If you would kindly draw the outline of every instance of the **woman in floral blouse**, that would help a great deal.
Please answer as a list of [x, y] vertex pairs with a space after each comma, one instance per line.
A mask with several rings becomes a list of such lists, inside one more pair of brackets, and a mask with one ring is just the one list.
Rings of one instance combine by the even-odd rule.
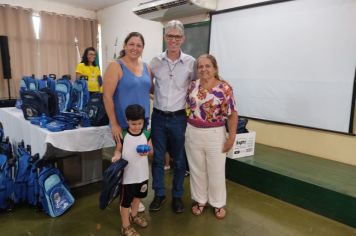
[[[215, 57], [211, 55], [202, 55], [197, 60], [197, 67], [198, 79], [190, 83], [187, 96], [187, 104], [189, 112], [186, 133], [185, 145], [190, 171], [190, 181], [191, 193], [194, 203], [191, 210], [194, 215], [201, 215], [208, 203], [213, 207], [215, 216], [219, 219], [223, 219], [226, 214], [226, 194], [225, 171], [226, 154], [232, 147], [235, 140], [238, 114], [232, 88], [229, 84], [221, 79], [218, 73], [218, 67]], [[225, 126], [226, 121], [230, 131], [227, 136]]]

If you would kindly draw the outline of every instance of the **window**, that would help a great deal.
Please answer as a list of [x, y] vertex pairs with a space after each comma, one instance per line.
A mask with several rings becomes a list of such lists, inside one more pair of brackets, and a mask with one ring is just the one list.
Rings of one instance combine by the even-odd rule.
[[32, 17], [33, 25], [35, 33], [36, 39], [39, 40], [40, 36], [39, 37], [40, 29], [40, 23], [41, 21], [39, 13], [33, 13]]

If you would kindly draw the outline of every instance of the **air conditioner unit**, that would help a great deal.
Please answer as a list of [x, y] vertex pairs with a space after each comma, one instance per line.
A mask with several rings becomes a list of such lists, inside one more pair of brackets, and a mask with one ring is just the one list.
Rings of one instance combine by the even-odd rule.
[[173, 19], [201, 14], [203, 14], [216, 9], [217, 5], [217, 0], [155, 0], [139, 4], [136, 8], [132, 9], [134, 13], [139, 16], [149, 20], [159, 21], [163, 21]]

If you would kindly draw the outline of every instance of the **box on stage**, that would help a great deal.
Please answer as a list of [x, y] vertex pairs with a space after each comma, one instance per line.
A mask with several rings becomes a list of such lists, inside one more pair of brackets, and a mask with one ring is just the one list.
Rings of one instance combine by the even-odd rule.
[[255, 148], [256, 132], [254, 131], [249, 131], [251, 132], [238, 134], [236, 136], [235, 143], [232, 149], [228, 152], [228, 157], [233, 159], [243, 157], [254, 155]]

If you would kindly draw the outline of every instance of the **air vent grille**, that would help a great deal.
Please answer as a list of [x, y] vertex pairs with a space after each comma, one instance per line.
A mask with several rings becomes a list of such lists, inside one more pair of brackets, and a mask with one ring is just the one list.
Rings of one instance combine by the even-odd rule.
[[161, 10], [162, 9], [166, 9], [181, 5], [187, 4], [189, 2], [186, 0], [178, 0], [176, 1], [167, 3], [160, 5]]
[[152, 7], [148, 8], [140, 10], [134, 11], [135, 14], [140, 15], [141, 15], [157, 11], [159, 10], [158, 7]]

